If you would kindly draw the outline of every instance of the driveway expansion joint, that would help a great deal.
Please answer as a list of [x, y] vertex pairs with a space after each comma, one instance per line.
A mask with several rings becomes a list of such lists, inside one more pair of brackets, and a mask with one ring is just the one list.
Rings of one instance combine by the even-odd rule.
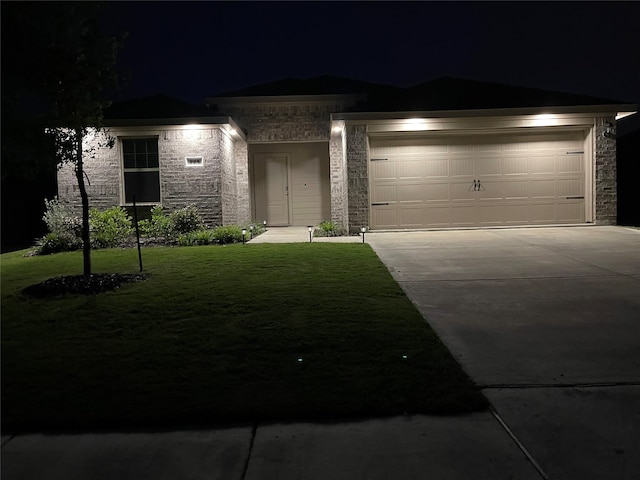
[[258, 424], [259, 423], [255, 422], [252, 427], [250, 443], [246, 461], [242, 473], [241, 480], [245, 480], [251, 458], [255, 440], [257, 432]]
[[506, 423], [496, 411], [492, 405], [490, 408], [492, 414], [496, 419], [504, 430], [515, 443], [525, 456], [544, 480], [550, 480], [547, 474], [533, 457], [527, 449], [511, 430]]

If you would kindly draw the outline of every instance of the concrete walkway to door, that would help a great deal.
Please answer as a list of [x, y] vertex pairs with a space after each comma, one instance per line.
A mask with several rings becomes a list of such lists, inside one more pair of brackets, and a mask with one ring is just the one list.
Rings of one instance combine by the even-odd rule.
[[481, 385], [500, 417], [550, 479], [640, 479], [640, 230], [622, 227], [585, 226], [568, 228], [527, 228], [368, 234], [367, 240], [417, 307], [472, 378]]

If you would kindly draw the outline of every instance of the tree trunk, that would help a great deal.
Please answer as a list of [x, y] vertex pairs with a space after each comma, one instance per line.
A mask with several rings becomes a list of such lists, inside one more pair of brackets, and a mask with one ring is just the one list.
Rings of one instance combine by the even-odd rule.
[[83, 252], [83, 272], [85, 276], [91, 275], [91, 250], [89, 224], [89, 205], [88, 196], [84, 181], [83, 160], [82, 156], [83, 152], [83, 132], [82, 128], [76, 128], [75, 132], [77, 145], [76, 160], [76, 176], [81, 197], [82, 209], [82, 230]]

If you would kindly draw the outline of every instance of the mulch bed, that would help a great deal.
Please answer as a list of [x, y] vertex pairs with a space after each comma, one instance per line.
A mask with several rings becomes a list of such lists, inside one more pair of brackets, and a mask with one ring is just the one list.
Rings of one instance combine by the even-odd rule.
[[143, 274], [128, 274], [107, 273], [103, 274], [62, 276], [49, 279], [37, 284], [24, 288], [23, 293], [30, 296], [38, 298], [42, 298], [67, 294], [74, 294], [93, 295], [117, 289], [123, 284], [147, 280], [147, 276]]

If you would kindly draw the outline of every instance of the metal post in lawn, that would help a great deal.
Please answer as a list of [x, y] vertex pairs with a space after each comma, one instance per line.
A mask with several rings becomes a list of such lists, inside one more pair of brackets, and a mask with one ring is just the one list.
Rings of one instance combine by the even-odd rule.
[[139, 267], [141, 273], [143, 269], [142, 257], [141, 252], [140, 235], [138, 223], [137, 208], [135, 197], [133, 194], [133, 204], [134, 216], [135, 228], [136, 232], [137, 246], [139, 261]]

